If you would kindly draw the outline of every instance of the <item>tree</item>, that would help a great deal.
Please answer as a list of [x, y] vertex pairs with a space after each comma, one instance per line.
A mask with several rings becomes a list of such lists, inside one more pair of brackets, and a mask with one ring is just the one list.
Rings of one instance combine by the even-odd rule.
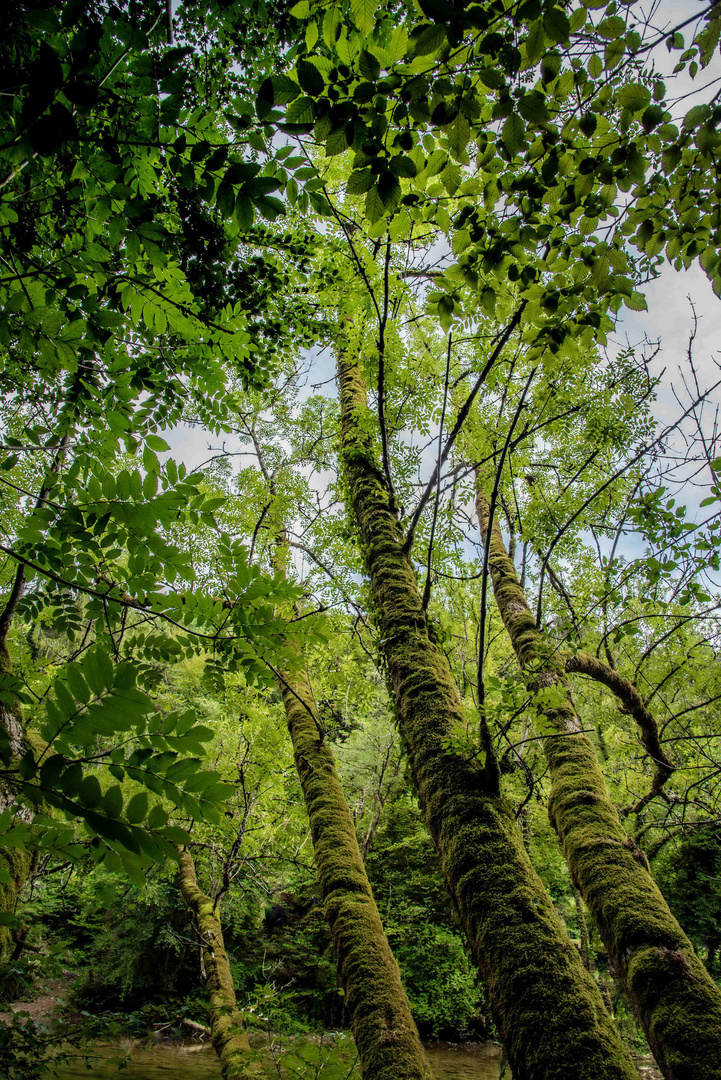
[[[354, 613], [355, 636], [388, 664], [402, 732], [425, 813], [517, 1074], [633, 1076], [633, 1067], [534, 870], [514, 819], [545, 789], [538, 744], [549, 754], [552, 811], [569, 860], [667, 1077], [717, 1075], [719, 996], [652, 883], [640, 845], [661, 851], [666, 833], [708, 813], [718, 747], [706, 713], [717, 675], [712, 568], [718, 565], [718, 520], [686, 521], [664, 489], [702, 467], [719, 501], [715, 434], [703, 428], [705, 389], [696, 377], [680, 421], [660, 430], [649, 406], [659, 386], [635, 354], [601, 354], [623, 308], [643, 310], [643, 286], [665, 258], [682, 267], [698, 258], [719, 292], [718, 205], [714, 166], [719, 108], [713, 90], [681, 119], [653, 62], [664, 42], [693, 79], [713, 61], [721, 24], [717, 6], [693, 20], [689, 50], [680, 26], [660, 33], [615, 8], [421, 4], [424, 20], [405, 7], [300, 3], [280, 24], [288, 49], [269, 31], [259, 94], [229, 113], [234, 76], [217, 75], [229, 56], [242, 59], [250, 40], [221, 6], [174, 29], [201, 38], [211, 63], [204, 70], [192, 50], [182, 57], [186, 88], [164, 83], [126, 119], [137, 139], [120, 139], [125, 174], [153, 177], [127, 195], [115, 174], [99, 188], [84, 154], [106, 123], [105, 72], [119, 101], [134, 98], [135, 78], [168, 77], [154, 14], [140, 31], [158, 55], [125, 61], [138, 46], [134, 22], [102, 23], [96, 110], [73, 118], [74, 14], [28, 21], [17, 56], [35, 56], [46, 33], [61, 64], [48, 62], [48, 90], [15, 107], [27, 129], [11, 127], [8, 191], [32, 176], [25, 200], [48, 191], [47, 213], [28, 261], [11, 273], [6, 366], [20, 406], [68, 397], [42, 366], [23, 374], [22, 357], [49, 349], [38, 306], [93, 328], [86, 369], [112, 405], [126, 385], [105, 449], [46, 485], [48, 449], [7, 479], [49, 502], [34, 509], [28, 534], [13, 512], [8, 556], [87, 600], [98, 657], [125, 642], [127, 618], [171, 622], [184, 650], [212, 641], [209, 673], [244, 665], [256, 677], [283, 653], [285, 628], [256, 599], [292, 604], [294, 590], [249, 568], [266, 520], [265, 502], [244, 537], [214, 532], [213, 503], [174, 466], [157, 464], [157, 428], [185, 417], [186, 388], [216, 431], [244, 407], [224, 368], [235, 364], [240, 387], [264, 383], [272, 348], [290, 355], [312, 340], [333, 348], [339, 365], [341, 432], [331, 428], [333, 409], [311, 400], [299, 408], [278, 390], [272, 407], [310, 420], [313, 463], [345, 473], [296, 541]], [[77, 183], [78, 264], [62, 267], [94, 282], [87, 299], [70, 295], [81, 283], [51, 277], [67, 226], [57, 195], [60, 174]], [[102, 259], [79, 227], [106, 198], [120, 201], [117, 245]], [[580, 674], [614, 692], [639, 729], [640, 749], [627, 783], [618, 750], [634, 737]], [[163, 569], [184, 566], [174, 534], [191, 541], [202, 588], [166, 592]], [[160, 532], [143, 513], [127, 522], [127, 493], [139, 482], [155, 513], [159, 485], [167, 496]], [[475, 474], [486, 546], [471, 566], [464, 546]], [[272, 218], [287, 208], [270, 191], [285, 191], [291, 232], [253, 226], [248, 200]], [[523, 553], [520, 580], [494, 523], [500, 514]], [[225, 284], [241, 283], [255, 341], [244, 332], [241, 307], [224, 303]], [[231, 159], [228, 123], [267, 164]], [[145, 440], [144, 471], [118, 468], [118, 436], [131, 454]], [[685, 645], [711, 650], [705, 684], [697, 664], [673, 656]], [[679, 474], [666, 457], [671, 440], [694, 430]], [[373, 599], [357, 588], [353, 534], [359, 538]], [[212, 274], [194, 257], [200, 235], [214, 242]], [[149, 352], [153, 376], [116, 377]], [[131, 224], [149, 212], [162, 222], [160, 237]], [[638, 559], [622, 550], [629, 535], [650, 548]], [[50, 117], [63, 139], [43, 152]], [[578, 718], [569, 694], [568, 673], [581, 688]], [[258, 287], [252, 275], [267, 262], [270, 288]], [[583, 822], [594, 832], [594, 857], [584, 850]], [[49, 433], [42, 428], [20, 448], [39, 447]], [[589, 714], [597, 748], [578, 730]], [[191, 226], [182, 201], [197, 187]], [[96, 557], [101, 535], [119, 555]], [[340, 495], [352, 510], [355, 525], [332, 503]], [[692, 670], [699, 675], [684, 697], [680, 684]], [[683, 760], [699, 779], [683, 785]], [[670, 614], [669, 636], [652, 628]], [[366, 405], [366, 383], [374, 396], [375, 419]], [[512, 640], [495, 634], [501, 616]], [[266, 142], [280, 130], [293, 143]], [[538, 588], [535, 617], [526, 597]], [[379, 631], [369, 638], [367, 608]], [[26, 609], [40, 614], [36, 591]]]

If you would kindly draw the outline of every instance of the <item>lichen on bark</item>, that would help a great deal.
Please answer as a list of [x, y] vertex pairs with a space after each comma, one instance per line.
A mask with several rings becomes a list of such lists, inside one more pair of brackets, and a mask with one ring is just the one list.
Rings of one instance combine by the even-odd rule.
[[543, 745], [551, 779], [548, 815], [561, 841], [573, 880], [582, 894], [611, 959], [645, 1031], [656, 1060], [667, 1080], [718, 1080], [721, 1076], [721, 992], [696, 954], [652, 878], [646, 858], [622, 826], [607, 789], [593, 744], [583, 732], [566, 682], [564, 659], [537, 627], [496, 522], [490, 523], [489, 504], [484, 491], [483, 476], [477, 476], [476, 502], [481, 534], [489, 549], [489, 567], [496, 603], [530, 690], [555, 687], [559, 703], [541, 709]]
[[338, 358], [341, 407], [343, 465], [373, 594], [376, 619], [394, 693], [400, 728], [428, 827], [436, 845], [447, 884], [486, 986], [515, 1080], [595, 1080], [638, 1077], [592, 978], [586, 971], [528, 857], [513, 818], [496, 791], [492, 774], [451, 747], [452, 738], [464, 721], [461, 703], [445, 656], [431, 638], [413, 567], [404, 551], [401, 530], [376, 463], [364, 382], [357, 362], [340, 352]]

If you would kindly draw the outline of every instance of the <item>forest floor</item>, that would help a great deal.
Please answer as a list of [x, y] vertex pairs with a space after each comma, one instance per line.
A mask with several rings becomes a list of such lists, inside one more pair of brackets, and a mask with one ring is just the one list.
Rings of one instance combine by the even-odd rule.
[[30, 1000], [21, 1000], [11, 1003], [5, 1011], [0, 1012], [0, 1023], [10, 1019], [11, 1013], [26, 1012], [35, 1023], [40, 1023], [60, 1019], [61, 1015], [67, 1020], [69, 1014], [63, 1010], [73, 981], [68, 976], [43, 980], [41, 992]]

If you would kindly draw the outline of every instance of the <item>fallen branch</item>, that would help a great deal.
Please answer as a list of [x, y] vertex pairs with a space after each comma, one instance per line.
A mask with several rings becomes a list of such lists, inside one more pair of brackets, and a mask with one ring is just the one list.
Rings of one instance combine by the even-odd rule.
[[212, 1032], [209, 1026], [198, 1023], [188, 1018], [184, 1018], [182, 1023], [190, 1028], [194, 1031], [196, 1031], [204, 1035], [211, 1036]]

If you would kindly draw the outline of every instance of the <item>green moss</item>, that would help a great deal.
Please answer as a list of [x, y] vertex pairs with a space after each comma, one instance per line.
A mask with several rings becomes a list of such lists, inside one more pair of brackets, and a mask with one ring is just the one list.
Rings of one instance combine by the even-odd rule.
[[[448, 737], [463, 720], [461, 704], [446, 660], [429, 633], [412, 564], [402, 551], [401, 532], [374, 464], [366, 417], [365, 392], [357, 365], [339, 357], [344, 466], [372, 588], [376, 617], [398, 711], [398, 720], [428, 826], [437, 847], [447, 883], [485, 983], [516, 1080], [576, 1078], [583, 1080], [637, 1077], [593, 980], [584, 968], [528, 858], [519, 832], [485, 769], [448, 750]], [[526, 621], [518, 630], [533, 635]]]
[[[593, 744], [582, 731], [565, 679], [563, 660], [537, 629], [495, 522], [490, 537], [489, 565], [497, 604], [530, 690], [556, 685], [562, 693], [560, 705], [544, 710], [543, 743], [551, 777], [549, 817], [561, 841], [573, 879], [584, 898], [611, 959], [644, 1028], [657, 1061], [670, 1080], [717, 1080], [721, 1075], [721, 992], [708, 974], [654, 882], [646, 858], [625, 832], [608, 792]], [[488, 503], [477, 486], [477, 507], [482, 536], [488, 534]]]
[[[7, 872], [10, 878], [10, 884], [0, 884], [0, 912], [11, 913], [15, 911], [19, 894], [32, 868], [32, 855], [24, 849], [10, 848], [0, 848], [0, 867]], [[9, 927], [0, 926], [0, 962], [5, 961], [13, 947], [12, 935]]]

